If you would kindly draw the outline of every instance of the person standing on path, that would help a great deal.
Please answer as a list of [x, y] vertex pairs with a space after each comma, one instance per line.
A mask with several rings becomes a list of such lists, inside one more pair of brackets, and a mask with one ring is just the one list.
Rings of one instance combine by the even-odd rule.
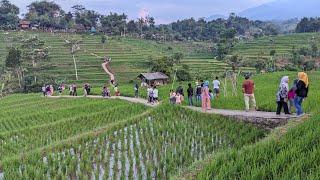
[[280, 115], [282, 108], [283, 107], [285, 114], [290, 114], [288, 107], [288, 103], [287, 105], [288, 100], [289, 84], [288, 86], [289, 81], [289, 77], [287, 76], [283, 76], [285, 77], [282, 77], [279, 87], [279, 89], [276, 96], [277, 100], [277, 110], [276, 114], [279, 115]]
[[307, 74], [303, 72], [299, 72], [298, 75], [298, 80], [296, 88], [297, 88], [295, 92], [296, 92], [296, 96], [295, 97], [294, 102], [296, 109], [298, 117], [299, 116], [304, 114], [302, 107], [302, 102], [308, 97], [309, 85], [309, 81], [308, 76]]
[[193, 106], [193, 99], [194, 91], [190, 82], [188, 85], [187, 93], [188, 97], [188, 102], [189, 106]]
[[135, 97], [136, 98], [140, 97], [139, 96], [139, 87], [137, 83], [136, 83], [134, 87]]
[[209, 91], [209, 81], [205, 81], [205, 82], [202, 89], [202, 95], [201, 93], [202, 99], [202, 109], [203, 111], [210, 110], [211, 110], [211, 103]]
[[154, 86], [153, 91], [153, 99], [154, 103], [158, 103], [159, 99], [159, 92], [156, 86]]
[[296, 88], [298, 80], [296, 80], [298, 79], [294, 80], [293, 85], [289, 91], [288, 94], [288, 104], [289, 112], [292, 113], [294, 105], [294, 101], [296, 94], [295, 92], [297, 88]]
[[196, 98], [195, 96], [196, 102], [200, 102], [201, 100], [201, 92], [202, 88], [200, 84], [197, 82], [196, 85], [196, 96], [195, 94]]
[[219, 98], [220, 90], [220, 84], [221, 84], [219, 80], [219, 77], [215, 77], [217, 78], [213, 81], [213, 86], [214, 94], [216, 98]]
[[248, 112], [250, 109], [250, 100], [252, 104], [252, 108], [257, 109], [256, 106], [256, 102], [254, 94], [255, 85], [253, 80], [251, 80], [249, 75], [246, 75], [245, 78], [245, 80], [242, 85], [242, 91], [244, 95], [245, 106], [245, 110]]
[[72, 86], [73, 90], [72, 92], [73, 94], [71, 95], [76, 96], [77, 96], [77, 87], [74, 83]]

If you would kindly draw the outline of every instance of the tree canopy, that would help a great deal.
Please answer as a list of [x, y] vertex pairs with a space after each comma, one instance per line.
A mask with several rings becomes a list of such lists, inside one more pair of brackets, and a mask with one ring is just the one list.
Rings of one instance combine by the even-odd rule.
[[14, 29], [17, 27], [19, 20], [18, 13], [19, 15], [19, 8], [13, 4], [12, 4], [7, 0], [4, 0], [0, 1], [0, 29]]

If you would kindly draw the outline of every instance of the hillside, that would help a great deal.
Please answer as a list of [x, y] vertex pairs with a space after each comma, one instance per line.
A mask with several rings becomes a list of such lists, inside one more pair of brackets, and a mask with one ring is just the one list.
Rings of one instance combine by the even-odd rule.
[[270, 58], [270, 50], [276, 50], [276, 54], [279, 56], [284, 55], [289, 55], [294, 47], [298, 49], [302, 47], [310, 47], [311, 42], [314, 42], [320, 46], [320, 33], [297, 33], [299, 34], [294, 34], [264, 37], [253, 40], [247, 41], [242, 41], [234, 46], [232, 54], [237, 54], [244, 57], [248, 59], [257, 59], [258, 57], [263, 58]]
[[[178, 42], [156, 43], [158, 42], [131, 38], [109, 37], [106, 44], [102, 44], [100, 36], [82, 35], [71, 35], [57, 34], [53, 35], [49, 33], [11, 32], [8, 34], [0, 33], [0, 39], [8, 38], [27, 37], [33, 35], [38, 35], [40, 39], [45, 40], [50, 49], [50, 61], [44, 63], [49, 68], [35, 73], [40, 76], [45, 75], [54, 76], [56, 81], [64, 81], [68, 83], [80, 83], [87, 82], [93, 84], [103, 84], [109, 79], [101, 68], [102, 58], [98, 58], [94, 55], [103, 56], [107, 55], [112, 58], [111, 67], [112, 71], [115, 72], [116, 78], [121, 82], [126, 83], [131, 80], [135, 80], [139, 73], [148, 71], [147, 60], [151, 57], [160, 57], [166, 55], [171, 55], [175, 52], [182, 52], [185, 57], [182, 61], [182, 64], [189, 64], [192, 74], [201, 71], [210, 74], [223, 72], [227, 69], [232, 69], [227, 64], [213, 60], [210, 51], [210, 44], [206, 43], [186, 42]], [[76, 82], [73, 60], [68, 48], [65, 45], [65, 39], [75, 38], [81, 39], [80, 50], [76, 55], [76, 59], [79, 78]], [[5, 41], [1, 41], [0, 45], [1, 48], [0, 53], [1, 62], [2, 64], [7, 53]], [[15, 45], [19, 45], [18, 40]]]
[[266, 3], [257, 7], [248, 9], [244, 11], [239, 13], [240, 16], [255, 20], [286, 20], [294, 18], [311, 17], [315, 17], [320, 16], [318, 9], [320, 5], [320, 1], [316, 0], [303, 0], [305, 1], [297, 0], [275, 0], [275, 1], [268, 3]]

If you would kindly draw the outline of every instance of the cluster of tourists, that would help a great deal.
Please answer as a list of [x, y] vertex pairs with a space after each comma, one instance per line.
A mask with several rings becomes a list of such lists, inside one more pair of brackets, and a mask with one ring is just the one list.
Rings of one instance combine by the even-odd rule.
[[147, 91], [148, 103], [149, 103], [153, 104], [158, 103], [159, 99], [159, 92], [157, 88], [158, 87], [154, 85], [150, 85], [149, 87], [148, 85]]
[[42, 89], [43, 96], [52, 96], [54, 94], [54, 90], [53, 85], [44, 85], [43, 84]]
[[[196, 102], [201, 102], [202, 104], [202, 108], [205, 112], [205, 110], [210, 110], [211, 108], [211, 102], [214, 98], [218, 98], [220, 93], [220, 84], [221, 84], [218, 77], [216, 77], [216, 78], [212, 83], [212, 89], [209, 88], [209, 81], [205, 81], [201, 80], [202, 81], [197, 81], [195, 87], [193, 88], [191, 83], [188, 84], [187, 95], [188, 100], [188, 104], [189, 106], [193, 106], [194, 98]], [[175, 90], [177, 91], [171, 90], [170, 89], [169, 99], [171, 100], [169, 100], [171, 104], [181, 104], [184, 100], [184, 92], [183, 88], [180, 83], [180, 86]]]
[[279, 116], [283, 108], [285, 114], [292, 114], [293, 110], [293, 106], [294, 107], [298, 116], [303, 115], [304, 113], [302, 108], [302, 104], [304, 100], [308, 97], [309, 85], [309, 81], [308, 76], [307, 74], [303, 72], [299, 72], [298, 75], [298, 79], [294, 80], [292, 85], [293, 86], [289, 87], [289, 76], [284, 76], [282, 77], [280, 82], [278, 91], [276, 95], [277, 106], [277, 110], [276, 114]]

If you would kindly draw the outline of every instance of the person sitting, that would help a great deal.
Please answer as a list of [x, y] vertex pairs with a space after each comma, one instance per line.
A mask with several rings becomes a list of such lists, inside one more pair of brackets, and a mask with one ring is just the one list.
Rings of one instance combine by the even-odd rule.
[[169, 97], [170, 103], [171, 104], [175, 104], [176, 102], [176, 95], [175, 91], [171, 90], [170, 91]]
[[182, 95], [179, 93], [177, 93], [176, 96], [176, 104], [181, 105], [182, 103]]

